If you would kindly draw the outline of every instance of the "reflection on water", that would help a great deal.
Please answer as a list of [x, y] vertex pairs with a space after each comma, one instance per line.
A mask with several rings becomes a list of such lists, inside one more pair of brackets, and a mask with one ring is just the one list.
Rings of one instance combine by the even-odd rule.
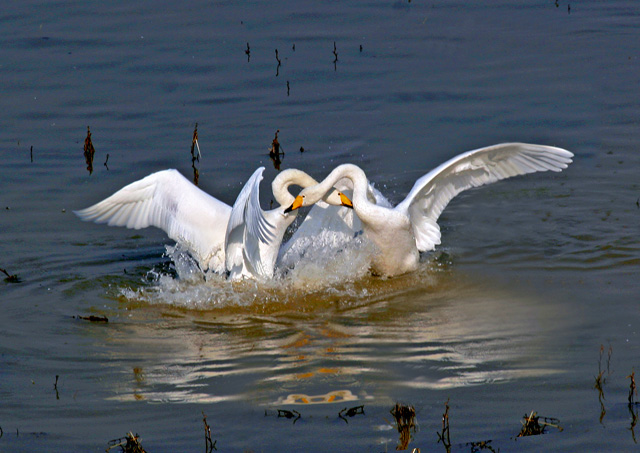
[[278, 405], [289, 404], [317, 404], [336, 403], [340, 403], [357, 400], [357, 397], [348, 390], [341, 390], [337, 391], [331, 391], [325, 394], [319, 395], [293, 394], [287, 395], [287, 397], [276, 402]]
[[[5, 2], [2, 23], [2, 163], [0, 167], [1, 267], [22, 280], [11, 284], [0, 278], [0, 422], [2, 451], [88, 451], [132, 429], [142, 435], [148, 451], [196, 451], [202, 444], [201, 412], [206, 413], [220, 451], [266, 450], [277, 451], [312, 450], [327, 442], [329, 450], [382, 451], [395, 448], [397, 437], [382, 420], [397, 401], [414, 405], [420, 428], [410, 446], [437, 452], [435, 433], [441, 426], [444, 402], [450, 397], [452, 443], [517, 435], [520, 416], [533, 410], [559, 418], [567, 427], [563, 433], [517, 441], [519, 451], [624, 451], [635, 445], [637, 405], [627, 406], [628, 378], [640, 357], [638, 297], [639, 106], [637, 42], [640, 29], [635, 1], [615, 0], [555, 6], [553, 2], [403, 2], [286, 2], [264, 8], [237, 2], [200, 2], [196, 7], [172, 9], [168, 2]], [[420, 175], [459, 152], [502, 141], [526, 141], [560, 146], [576, 153], [575, 163], [561, 175], [537, 175], [460, 194], [442, 214], [443, 246], [413, 274], [387, 280], [346, 273], [340, 261], [354, 259], [351, 249], [334, 261], [315, 260], [287, 272], [272, 284], [230, 283], [202, 273], [173, 253], [174, 270], [158, 265], [166, 236], [156, 231], [134, 232], [79, 223], [70, 213], [153, 171], [174, 167], [186, 175], [193, 173], [188, 146], [196, 123], [204, 154], [198, 165], [200, 187], [231, 204], [252, 169], [265, 165], [265, 182], [276, 176], [267, 151], [277, 129], [286, 153], [280, 168], [300, 168], [320, 179], [339, 163], [359, 164], [392, 202], [400, 201]], [[601, 426], [598, 395], [592, 387], [599, 344], [615, 347], [611, 378], [605, 386], [607, 413]], [[304, 415], [291, 432], [291, 422], [262, 415], [273, 404]], [[88, 175], [82, 151], [88, 125], [95, 145], [94, 172]], [[337, 417], [343, 409], [365, 405], [364, 414], [344, 422]], [[71, 316], [105, 314], [110, 323], [94, 324]], [[213, 404], [150, 404], [149, 400]], [[269, 190], [264, 191], [261, 205], [269, 206]], [[356, 399], [340, 405], [338, 395]], [[454, 262], [438, 258], [444, 249]], [[509, 439], [501, 451], [515, 449]], [[27, 432], [47, 434], [29, 439]]]
[[219, 278], [201, 275], [186, 255], [170, 248], [175, 264], [175, 274], [157, 273], [150, 283], [137, 289], [122, 289], [121, 301], [131, 308], [127, 322], [109, 331], [107, 342], [113, 344], [108, 362], [117, 363], [123, 376], [114, 392], [114, 399], [128, 400], [212, 402], [249, 399], [265, 405], [385, 399], [388, 387], [443, 389], [545, 376], [560, 372], [544, 360], [545, 330], [558, 328], [558, 311], [524, 294], [470, 281], [450, 268], [444, 259], [426, 259], [418, 272], [387, 280], [366, 276], [321, 288], [314, 280], [311, 292], [285, 276], [267, 284], [249, 281], [231, 283]]

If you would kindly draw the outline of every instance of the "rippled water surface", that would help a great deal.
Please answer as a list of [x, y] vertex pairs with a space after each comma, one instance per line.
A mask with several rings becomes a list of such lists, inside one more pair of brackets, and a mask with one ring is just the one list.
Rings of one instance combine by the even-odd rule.
[[[640, 364], [639, 338], [640, 104], [640, 7], [634, 2], [486, 2], [482, 5], [414, 0], [361, 2], [66, 2], [13, 2], [0, 13], [0, 268], [19, 277], [19, 284], [0, 279], [0, 451], [104, 451], [112, 440], [137, 432], [147, 451], [202, 451], [205, 414], [218, 451], [388, 451], [400, 446], [446, 452], [438, 437], [447, 400], [452, 451], [477, 451], [484, 446], [505, 451], [627, 451], [636, 447], [637, 406], [628, 404], [631, 375]], [[134, 230], [83, 223], [71, 211], [86, 207], [154, 171], [174, 167], [191, 179], [191, 139], [196, 122], [202, 158], [197, 164], [201, 188], [230, 205], [256, 167], [266, 166], [261, 203], [270, 205], [269, 185], [277, 172], [267, 153], [276, 131], [285, 153], [280, 168], [301, 168], [320, 180], [339, 163], [355, 162], [394, 204], [402, 200], [417, 178], [457, 153], [500, 142], [521, 141], [559, 146], [575, 152], [574, 163], [563, 173], [530, 175], [463, 193], [452, 201], [441, 217], [442, 245], [422, 257], [418, 271], [386, 280], [368, 274], [363, 264], [367, 246], [356, 242], [337, 256], [321, 252], [270, 283], [229, 283], [217, 275], [205, 275], [159, 229]], [[403, 442], [389, 411], [398, 403], [415, 407], [417, 429]], [[516, 439], [525, 413], [558, 419], [543, 435]], [[82, 153], [88, 125], [96, 150], [93, 173], [89, 175]], [[108, 324], [78, 317], [106, 316]], [[602, 396], [593, 386], [600, 371]]]

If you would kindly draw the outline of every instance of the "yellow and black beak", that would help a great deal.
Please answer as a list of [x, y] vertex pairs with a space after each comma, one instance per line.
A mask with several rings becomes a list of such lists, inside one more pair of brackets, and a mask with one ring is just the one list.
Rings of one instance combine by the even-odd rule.
[[284, 213], [288, 213], [298, 209], [302, 207], [304, 198], [302, 196], [298, 195], [295, 199], [291, 206], [290, 206], [284, 210]]
[[345, 195], [341, 192], [339, 192], [339, 195], [343, 206], [353, 209], [353, 205], [351, 200]]

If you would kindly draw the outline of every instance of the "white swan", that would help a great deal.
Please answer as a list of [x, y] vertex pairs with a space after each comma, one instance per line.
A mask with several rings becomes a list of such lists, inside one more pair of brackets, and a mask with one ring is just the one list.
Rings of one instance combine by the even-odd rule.
[[[260, 206], [259, 187], [264, 167], [259, 167], [247, 182], [235, 202], [231, 212], [226, 230], [225, 246], [226, 256], [226, 268], [232, 280], [248, 277], [252, 278], [259, 277], [268, 279], [273, 277], [276, 262], [284, 234], [296, 217], [296, 211], [284, 211], [295, 199], [288, 189], [290, 185], [297, 185], [303, 188], [316, 185], [319, 183], [306, 173], [295, 169], [287, 169], [278, 174], [271, 184], [274, 197], [280, 206], [265, 212]], [[326, 205], [315, 205], [303, 223], [305, 231], [310, 235], [317, 233], [323, 226], [322, 221], [325, 215], [318, 215], [319, 211], [324, 211]], [[345, 205], [351, 207], [351, 202], [342, 192], [329, 188], [322, 197], [325, 203], [336, 206]]]
[[[226, 269], [226, 247], [230, 248], [230, 264], [236, 266], [232, 273], [251, 277], [272, 275], [275, 261], [284, 231], [296, 216], [296, 212], [278, 214], [277, 209], [266, 213], [260, 209], [258, 187], [264, 167], [256, 170], [241, 192], [234, 206], [238, 208], [234, 213], [232, 207], [201, 190], [176, 170], [172, 169], [157, 172], [124, 187], [106, 199], [90, 207], [73, 212], [83, 220], [136, 229], [152, 226], [162, 229], [172, 239], [187, 249], [204, 271], [211, 270], [223, 274]], [[280, 172], [272, 184], [274, 199], [284, 207], [290, 205], [295, 198], [288, 192], [289, 185], [297, 185], [304, 187], [317, 184], [315, 180], [302, 171], [290, 169]], [[238, 242], [236, 238], [247, 237], [246, 251], [244, 242]], [[270, 245], [262, 243], [268, 237]], [[247, 205], [247, 211], [239, 207]], [[340, 203], [339, 196], [334, 203]], [[244, 268], [238, 269], [239, 262]], [[267, 232], [265, 226], [271, 228]]]
[[357, 166], [350, 164], [339, 165], [320, 184], [303, 189], [293, 203], [285, 212], [316, 203], [339, 179], [350, 178], [354, 185], [353, 208], [363, 225], [364, 232], [379, 250], [372, 264], [372, 271], [382, 275], [391, 276], [415, 270], [419, 262], [419, 252], [432, 250], [439, 244], [441, 235], [437, 220], [443, 210], [452, 198], [462, 191], [514, 176], [541, 171], [561, 171], [571, 163], [572, 153], [563, 149], [549, 146], [519, 143], [505, 143], [469, 151], [454, 157], [418, 179], [405, 199], [393, 209], [371, 203], [366, 197], [367, 181], [365, 173]]

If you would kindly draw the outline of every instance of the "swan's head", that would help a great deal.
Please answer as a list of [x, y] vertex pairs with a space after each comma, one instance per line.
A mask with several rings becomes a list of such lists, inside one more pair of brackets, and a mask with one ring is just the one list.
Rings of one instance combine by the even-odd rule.
[[302, 190], [298, 196], [294, 200], [291, 206], [285, 209], [285, 213], [291, 212], [302, 207], [310, 206], [321, 200], [331, 205], [340, 206], [344, 206], [353, 209], [352, 201], [342, 192], [334, 188], [333, 188], [323, 196], [307, 189], [314, 189], [312, 188], [308, 188]]

